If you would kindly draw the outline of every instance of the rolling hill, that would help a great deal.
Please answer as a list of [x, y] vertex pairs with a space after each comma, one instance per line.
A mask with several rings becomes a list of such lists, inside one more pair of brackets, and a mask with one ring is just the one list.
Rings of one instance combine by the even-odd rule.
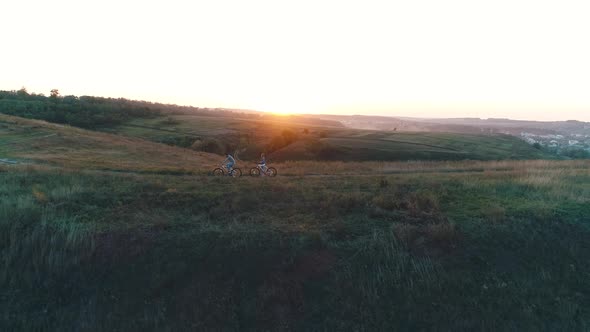
[[[489, 330], [587, 330], [590, 323], [587, 238], [590, 234], [590, 169], [588, 160], [342, 162], [336, 161], [291, 161], [277, 164], [278, 178], [205, 176], [206, 171], [222, 157], [132, 137], [83, 129], [0, 114], [0, 313], [0, 331], [132, 331], [145, 330], [204, 331], [420, 330], [427, 326], [456, 331]], [[295, 155], [297, 146], [330, 147], [357, 153], [370, 146], [370, 153], [405, 153], [415, 159], [419, 150], [428, 158], [466, 153], [479, 158], [525, 157], [513, 137], [445, 134], [392, 133], [278, 123], [215, 120], [179, 115], [184, 118], [154, 118], [125, 128], [146, 135], [211, 130], [214, 138], [240, 133], [246, 124], [262, 137], [286, 130], [301, 130], [299, 139], [275, 152]]]
[[[272, 161], [301, 160], [338, 160], [343, 161], [366, 160], [384, 161], [405, 160], [451, 160], [552, 159], [559, 158], [545, 149], [536, 149], [516, 137], [486, 131], [476, 126], [477, 120], [434, 124], [426, 122], [404, 120], [405, 125], [393, 129], [399, 119], [385, 117], [335, 116], [283, 116], [263, 114], [250, 111], [189, 107], [120, 99], [83, 96], [48, 97], [31, 94], [22, 89], [18, 91], [0, 91], [0, 113], [73, 125], [118, 135], [221, 155], [228, 152], [233, 153], [243, 160], [254, 160], [264, 151]], [[373, 123], [381, 123], [383, 131], [371, 130]], [[45, 128], [39, 135], [52, 135]], [[46, 158], [59, 159], [59, 154], [50, 155]], [[53, 142], [56, 138], [47, 137], [47, 142]], [[343, 125], [353, 126], [358, 128], [348, 128]]]
[[31, 163], [52, 165], [70, 168], [94, 169], [120, 171], [188, 173], [203, 172], [219, 162], [219, 156], [128, 137], [86, 130], [74, 127], [0, 114], [0, 158], [15, 160], [24, 163]]
[[[339, 160], [343, 161], [364, 160], [392, 161], [397, 160], [466, 160], [535, 159], [555, 159], [556, 156], [538, 149], [515, 137], [501, 134], [491, 134], [391, 132], [353, 129], [334, 126], [313, 125], [295, 122], [288, 118], [233, 118], [209, 117], [197, 115], [171, 115], [171, 116], [146, 119], [137, 119], [112, 128], [102, 128], [106, 131], [168, 144], [190, 147], [196, 142], [207, 140], [215, 140], [220, 147], [210, 152], [239, 151], [240, 158], [247, 160], [254, 159], [264, 150], [273, 161], [300, 160]], [[283, 144], [276, 149], [271, 147], [273, 140], [280, 139], [285, 131], [291, 132], [294, 138], [287, 144]]]

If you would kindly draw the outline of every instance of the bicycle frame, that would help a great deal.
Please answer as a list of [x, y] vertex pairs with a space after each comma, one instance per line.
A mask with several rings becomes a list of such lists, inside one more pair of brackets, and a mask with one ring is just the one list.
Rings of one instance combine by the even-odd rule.
[[259, 172], [266, 174], [264, 175], [269, 175], [269, 171], [268, 173], [269, 167], [266, 167], [266, 172], [263, 168], [261, 164], [257, 164], [257, 168], [261, 171]]

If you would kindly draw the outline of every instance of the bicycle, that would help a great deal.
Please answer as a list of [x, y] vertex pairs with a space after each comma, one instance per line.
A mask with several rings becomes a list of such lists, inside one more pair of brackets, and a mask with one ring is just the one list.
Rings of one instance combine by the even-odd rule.
[[265, 171], [259, 163], [256, 167], [252, 167], [250, 170], [250, 175], [253, 176], [259, 176], [262, 174], [271, 177], [277, 176], [277, 172], [276, 168], [272, 167], [267, 167]]
[[234, 177], [240, 177], [242, 176], [242, 172], [240, 168], [234, 168], [233, 167], [231, 171], [228, 170], [226, 165], [222, 165], [219, 167], [214, 169], [212, 174], [214, 175], [212, 176], [222, 176], [226, 175]]

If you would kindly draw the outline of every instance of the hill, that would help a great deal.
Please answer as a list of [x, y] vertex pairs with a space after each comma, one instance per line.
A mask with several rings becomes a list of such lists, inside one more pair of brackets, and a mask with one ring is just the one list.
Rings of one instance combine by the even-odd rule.
[[[250, 110], [185, 106], [157, 103], [146, 101], [131, 100], [123, 98], [110, 98], [90, 96], [61, 96], [57, 90], [52, 90], [49, 97], [42, 94], [28, 93], [27, 89], [23, 88], [17, 91], [0, 91], [0, 113], [34, 119], [38, 119], [85, 128], [93, 129], [101, 127], [115, 126], [137, 118], [150, 118], [168, 115], [198, 115], [207, 117], [253, 119], [260, 118], [264, 114]], [[314, 117], [290, 116], [289, 121], [293, 122], [334, 126], [342, 126], [338, 121], [319, 119]], [[285, 118], [267, 114], [263, 116], [268, 119]]]
[[70, 168], [94, 169], [118, 171], [195, 173], [204, 172], [214, 165], [219, 163], [219, 156], [165, 145], [139, 139], [86, 130], [69, 126], [50, 123], [43, 121], [26, 119], [0, 114], [0, 158], [8, 158], [25, 163], [45, 164]]
[[566, 121], [534, 121], [488, 118], [490, 119], [470, 118], [422, 118], [387, 116], [340, 115], [310, 115], [308, 116], [322, 119], [338, 121], [350, 128], [393, 131], [432, 132], [480, 133], [502, 133], [518, 136], [523, 132], [528, 132], [536, 134], [588, 135], [590, 135], [590, 123], [572, 120]]
[[[18, 163], [0, 166], [0, 312], [0, 331], [61, 330], [213, 330], [217, 331], [416, 330], [432, 328], [443, 330], [587, 330], [590, 325], [590, 292], [587, 239], [590, 234], [590, 166], [588, 161], [417, 161], [387, 162], [293, 161], [275, 164], [280, 176], [272, 178], [206, 176], [207, 166], [219, 163], [220, 156], [138, 139], [0, 114], [0, 159]], [[333, 128], [321, 140], [331, 140], [334, 146], [344, 139], [389, 140], [385, 133]], [[413, 145], [420, 143], [436, 152], [444, 137], [412, 134]], [[468, 143], [463, 136], [446, 136], [448, 149], [458, 149]], [[202, 123], [200, 129], [225, 130], [221, 122]], [[471, 145], [482, 146], [481, 136], [473, 136]], [[307, 135], [321, 135], [312, 127]]]
[[[0, 91], [0, 113], [10, 114], [72, 125], [194, 150], [221, 155], [230, 152], [245, 160], [254, 160], [264, 151], [272, 161], [299, 160], [339, 160], [343, 161], [366, 160], [447, 160], [540, 159], [553, 159], [557, 157], [546, 149], [537, 149], [519, 139], [500, 134], [483, 133], [478, 128], [467, 126], [468, 130], [450, 127], [419, 127], [423, 125], [400, 127], [400, 131], [381, 131], [345, 128], [343, 124], [350, 125], [347, 119], [376, 121], [389, 127], [397, 119], [383, 117], [305, 116], [282, 116], [257, 113], [250, 111], [188, 107], [119, 99], [84, 96], [60, 96], [56, 94], [48, 97], [28, 93], [24, 90], [14, 91]], [[433, 132], [408, 132], [408, 130], [424, 130], [425, 128]], [[443, 128], [457, 133], [443, 132]]]
[[339, 160], [343, 161], [366, 160], [461, 160], [467, 159], [480, 160], [519, 159], [556, 159], [555, 155], [534, 147], [513, 136], [497, 134], [431, 133], [392, 132], [351, 129], [320, 124], [301, 123], [290, 117], [262, 117], [253, 119], [212, 117], [196, 115], [171, 115], [164, 118], [136, 119], [120, 125], [102, 130], [124, 135], [221, 154], [227, 151], [239, 151], [240, 158], [247, 160], [255, 159], [264, 150], [273, 161], [300, 160]]
[[590, 158], [590, 123], [572, 120], [566, 121], [528, 121], [504, 119], [454, 118], [447, 119], [443, 118], [437, 119], [355, 115], [351, 116], [337, 115], [312, 115], [318, 118], [339, 121], [350, 128], [379, 130], [397, 132], [446, 132], [468, 134], [504, 134], [511, 135], [532, 144], [536, 144], [548, 153], [566, 158]]
[[506, 135], [487, 135], [444, 133], [402, 133], [380, 132], [360, 132], [353, 134], [349, 133], [342, 135], [336, 132], [323, 138], [290, 146], [276, 152], [276, 159], [282, 160], [297, 159], [344, 160], [350, 161], [359, 160], [384, 160], [491, 160], [514, 159], [553, 159], [555, 156], [537, 149], [514, 137]]

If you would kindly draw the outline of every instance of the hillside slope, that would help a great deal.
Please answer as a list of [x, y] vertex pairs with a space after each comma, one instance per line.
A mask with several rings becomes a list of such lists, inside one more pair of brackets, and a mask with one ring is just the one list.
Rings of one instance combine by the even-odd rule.
[[[339, 160], [343, 161], [364, 160], [390, 161], [397, 160], [451, 160], [556, 159], [556, 154], [538, 150], [516, 138], [500, 135], [473, 125], [473, 121], [468, 121], [439, 124], [414, 121], [409, 125], [395, 122], [402, 120], [387, 117], [300, 115], [282, 116], [233, 110], [186, 107], [130, 100], [83, 96], [48, 97], [31, 94], [22, 89], [18, 91], [0, 91], [0, 113], [33, 119], [38, 119], [116, 134], [220, 155], [239, 152], [238, 157], [244, 160], [256, 160], [262, 151], [274, 161], [297, 160]], [[569, 127], [580, 124], [572, 123]]]
[[193, 151], [133, 138], [86, 130], [68, 126], [0, 114], [0, 158], [17, 160], [23, 162], [43, 163], [59, 166], [77, 168], [122, 171], [188, 173], [207, 171], [211, 166], [219, 163], [220, 157], [212, 154]]
[[556, 156], [538, 149], [515, 137], [507, 135], [494, 135], [443, 133], [401, 133], [366, 131], [344, 131], [340, 130], [323, 138], [297, 142], [278, 151], [273, 154], [274, 160], [289, 160], [310, 159], [356, 161], [380, 160], [385, 161], [408, 160], [489, 160], [556, 159]]
[[[210, 152], [241, 151], [240, 158], [247, 160], [256, 158], [263, 150], [273, 161], [299, 160], [384, 161], [411, 160], [461, 160], [556, 159], [555, 155], [538, 149], [513, 136], [498, 134], [486, 134], [406, 132], [377, 131], [304, 124], [296, 122], [290, 122], [289, 118], [279, 119], [250, 119], [211, 117], [192, 115], [173, 115], [166, 118], [136, 119], [123, 125], [103, 129], [111, 132], [158, 142], [189, 147], [196, 142], [208, 141], [210, 149], [212, 139], [217, 148]], [[281, 142], [285, 131], [292, 133], [292, 141], [277, 148], [273, 146], [274, 142]]]

